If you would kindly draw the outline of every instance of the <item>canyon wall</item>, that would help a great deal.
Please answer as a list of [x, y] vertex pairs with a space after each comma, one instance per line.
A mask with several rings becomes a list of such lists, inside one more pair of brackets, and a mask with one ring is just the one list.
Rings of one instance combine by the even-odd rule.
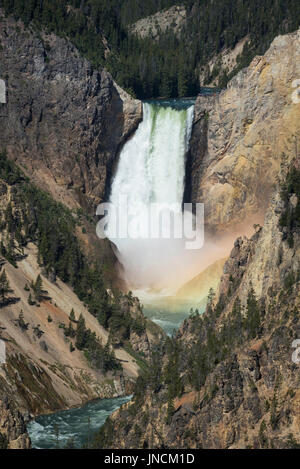
[[192, 202], [205, 202], [206, 223], [209, 231], [231, 231], [242, 226], [262, 222], [283, 159], [283, 154], [294, 155], [297, 151], [297, 140], [300, 134], [300, 107], [294, 103], [292, 97], [294, 93], [293, 82], [300, 78], [300, 29], [297, 32], [276, 38], [264, 56], [255, 58], [249, 67], [243, 70], [229, 82], [227, 89], [214, 96], [198, 96], [195, 107], [195, 115], [190, 154], [187, 164], [189, 172], [187, 180]]
[[63, 202], [71, 207], [83, 207], [93, 213], [96, 205], [102, 200], [109, 185], [109, 178], [120, 147], [128, 137], [136, 128], [142, 117], [141, 103], [133, 99], [116, 85], [109, 73], [104, 70], [94, 70], [89, 62], [80, 56], [76, 48], [69, 42], [52, 34], [48, 35], [24, 28], [21, 22], [16, 23], [14, 19], [0, 16], [0, 78], [6, 81], [7, 103], [0, 106], [1, 149], [6, 148], [9, 157], [17, 161], [28, 175], [43, 188], [50, 192], [54, 198]]

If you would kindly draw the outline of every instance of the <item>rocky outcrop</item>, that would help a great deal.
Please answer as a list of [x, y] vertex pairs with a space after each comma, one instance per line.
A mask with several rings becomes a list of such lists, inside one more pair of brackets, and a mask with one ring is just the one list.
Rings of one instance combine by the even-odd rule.
[[183, 6], [174, 6], [169, 9], [141, 19], [135, 23], [130, 27], [130, 31], [134, 34], [138, 35], [142, 39], [150, 37], [155, 40], [159, 40], [161, 36], [170, 30], [178, 36], [186, 22], [186, 8]]
[[152, 349], [156, 347], [160, 342], [166, 338], [165, 332], [156, 324], [144, 316], [140, 302], [138, 298], [130, 296], [121, 300], [121, 308], [124, 313], [127, 313], [136, 324], [136, 328], [131, 328], [129, 338], [129, 346], [132, 353], [133, 351], [133, 356], [138, 357], [144, 360], [149, 361]]
[[213, 57], [205, 66], [201, 68], [199, 76], [199, 81], [201, 86], [218, 86], [220, 80], [221, 80], [224, 73], [225, 72], [227, 76], [234, 71], [238, 64], [238, 59], [240, 55], [243, 51], [243, 49], [249, 38], [245, 37], [236, 44], [233, 49], [225, 49], [221, 52]]
[[294, 93], [293, 82], [300, 77], [300, 31], [288, 35], [277, 37], [264, 56], [255, 58], [247, 69], [243, 70], [229, 82], [227, 89], [212, 97], [200, 95], [197, 99], [195, 107], [195, 118], [188, 164], [190, 175], [187, 181], [193, 202], [204, 202], [207, 228], [212, 232], [221, 231], [231, 231], [236, 227], [250, 226], [254, 223], [261, 223], [282, 163], [282, 154], [295, 156], [295, 137], [300, 134], [300, 106], [292, 98]]
[[7, 94], [7, 103], [0, 106], [1, 148], [6, 148], [9, 156], [18, 162], [30, 177], [59, 200], [71, 207], [81, 206], [93, 212], [96, 205], [102, 200], [109, 185], [109, 181], [120, 147], [136, 128], [142, 117], [141, 103], [133, 99], [116, 85], [110, 75], [104, 70], [95, 70], [88, 61], [80, 56], [76, 48], [66, 40], [53, 35], [39, 34], [31, 29], [24, 29], [23, 24], [11, 18], [5, 19], [2, 16], [0, 34], [0, 78], [5, 79]]
[[31, 449], [31, 444], [29, 436], [27, 432], [25, 422], [23, 417], [19, 411], [15, 410], [13, 405], [10, 403], [8, 398], [1, 395], [0, 404], [0, 449]]

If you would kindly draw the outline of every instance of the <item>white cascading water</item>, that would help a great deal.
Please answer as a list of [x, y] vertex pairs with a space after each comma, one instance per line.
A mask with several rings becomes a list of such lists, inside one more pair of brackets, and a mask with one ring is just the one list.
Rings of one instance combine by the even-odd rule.
[[183, 240], [165, 239], [139, 239], [139, 235], [143, 230], [149, 206], [153, 203], [162, 204], [171, 210], [174, 203], [181, 204], [183, 199], [185, 172], [185, 156], [187, 151], [192, 128], [194, 109], [193, 105], [184, 109], [176, 109], [156, 104], [143, 103], [143, 120], [135, 134], [125, 145], [120, 155], [117, 171], [112, 184], [110, 201], [116, 208], [120, 202], [120, 196], [127, 196], [127, 210], [131, 223], [131, 232], [134, 232], [136, 239], [123, 239], [113, 238], [109, 235], [110, 231], [109, 221], [107, 230], [108, 236], [117, 246], [119, 259], [124, 267], [124, 276], [129, 286], [133, 289], [140, 289], [158, 292], [179, 285], [185, 280], [181, 273], [187, 269], [188, 256], [192, 260], [192, 255], [185, 250]]

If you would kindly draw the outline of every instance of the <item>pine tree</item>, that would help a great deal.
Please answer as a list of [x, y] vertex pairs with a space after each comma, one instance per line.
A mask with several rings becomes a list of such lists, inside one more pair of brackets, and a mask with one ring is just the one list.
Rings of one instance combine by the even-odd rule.
[[76, 319], [74, 310], [72, 307], [72, 309], [69, 316], [70, 321], [75, 322], [76, 322]]
[[17, 322], [19, 326], [22, 330], [22, 331], [27, 330], [28, 330], [29, 326], [29, 323], [26, 323], [24, 319], [24, 314], [22, 310], [21, 310], [19, 314], [19, 316]]
[[181, 63], [179, 66], [178, 75], [178, 83], [177, 81], [178, 95], [179, 97], [183, 97], [187, 96], [189, 87], [189, 78], [185, 68], [184, 64]]
[[212, 311], [215, 298], [215, 296], [216, 296], [213, 288], [210, 288], [207, 299], [207, 306], [210, 311]]
[[160, 95], [165, 98], [170, 98], [172, 95], [172, 83], [169, 71], [166, 67], [163, 71], [162, 75], [162, 79], [160, 89]]
[[28, 304], [32, 306], [33, 305], [36, 303], [32, 300], [32, 296], [30, 292], [28, 299]]
[[76, 332], [73, 327], [72, 324], [72, 323], [70, 320], [68, 328], [65, 328], [64, 333], [66, 337], [69, 337], [74, 338], [76, 334]]
[[107, 301], [104, 300], [99, 302], [99, 310], [97, 316], [97, 318], [100, 324], [105, 328], [109, 327], [108, 326], [108, 320], [110, 316], [109, 305], [108, 307]]
[[260, 327], [261, 321], [260, 312], [258, 304], [253, 287], [251, 287], [248, 294], [247, 303], [246, 324], [246, 328], [250, 338], [254, 338], [258, 335]]
[[11, 290], [7, 276], [5, 271], [4, 269], [0, 276], [0, 295], [2, 302], [4, 305], [7, 295]]
[[85, 320], [82, 314], [80, 314], [79, 319], [77, 325], [76, 336], [76, 340], [75, 344], [78, 349], [81, 350], [84, 348], [85, 348], [87, 340], [87, 332], [85, 322]]
[[175, 412], [175, 408], [173, 399], [170, 396], [168, 400], [167, 415], [166, 422], [168, 425], [171, 421], [172, 417], [173, 416]]
[[33, 286], [34, 296], [35, 294], [35, 298], [39, 303], [43, 298], [43, 285], [41, 275], [39, 274], [36, 280], [36, 281]]

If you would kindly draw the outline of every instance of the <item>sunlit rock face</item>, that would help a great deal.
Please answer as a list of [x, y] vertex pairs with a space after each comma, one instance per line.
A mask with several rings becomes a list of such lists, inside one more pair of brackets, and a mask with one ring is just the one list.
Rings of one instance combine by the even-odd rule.
[[255, 58], [247, 69], [243, 70], [229, 82], [227, 89], [214, 96], [199, 96], [196, 101], [193, 133], [191, 138], [189, 187], [193, 202], [204, 201], [207, 227], [214, 231], [233, 230], [237, 225], [243, 229], [247, 225], [261, 222], [283, 160], [283, 153], [289, 158], [294, 157], [297, 150], [296, 138], [300, 133], [300, 106], [294, 98], [295, 94], [295, 80], [300, 79], [300, 30], [297, 32], [276, 38], [264, 56]]

